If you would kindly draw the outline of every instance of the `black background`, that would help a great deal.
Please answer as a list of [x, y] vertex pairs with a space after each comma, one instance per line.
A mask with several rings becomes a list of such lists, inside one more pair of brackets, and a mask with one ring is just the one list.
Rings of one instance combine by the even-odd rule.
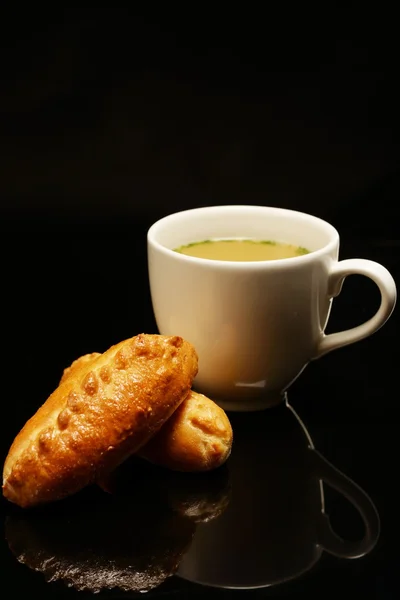
[[[147, 287], [146, 230], [157, 218], [177, 210], [214, 204], [255, 204], [281, 206], [313, 213], [332, 222], [341, 232], [341, 258], [360, 256], [381, 262], [398, 278], [399, 262], [399, 46], [394, 15], [380, 4], [379, 12], [326, 6], [324, 12], [282, 5], [280, 14], [245, 5], [220, 11], [198, 4], [176, 10], [151, 4], [136, 10], [116, 7], [23, 7], [15, 4], [1, 16], [2, 72], [0, 94], [1, 128], [0, 151], [3, 377], [3, 402], [1, 448], [3, 458], [19, 428], [53, 390], [64, 367], [83, 352], [102, 351], [115, 342], [143, 331], [156, 331]], [[396, 480], [398, 445], [397, 390], [396, 386], [398, 317], [396, 310], [388, 324], [371, 338], [310, 365], [293, 387], [291, 400], [311, 430], [317, 448], [368, 491], [378, 507], [383, 524], [380, 545], [369, 558], [348, 564], [331, 562], [285, 593], [292, 598], [300, 591], [321, 596], [348, 590], [370, 598], [395, 598], [399, 554], [393, 546], [400, 530], [392, 482]], [[371, 283], [355, 276], [345, 284], [342, 296], [335, 302], [329, 331], [351, 326], [371, 316], [379, 303], [378, 293]], [[27, 593], [31, 584], [28, 569], [13, 564], [4, 543], [4, 562], [16, 588]], [[332, 496], [331, 513], [347, 510]]]

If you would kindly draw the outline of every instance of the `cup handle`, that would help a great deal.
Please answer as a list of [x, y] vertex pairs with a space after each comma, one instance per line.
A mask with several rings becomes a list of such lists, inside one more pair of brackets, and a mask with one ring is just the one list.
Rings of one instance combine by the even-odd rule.
[[352, 274], [363, 275], [370, 278], [379, 288], [381, 295], [381, 301], [379, 309], [374, 316], [364, 323], [348, 330], [326, 335], [323, 332], [314, 359], [318, 358], [333, 350], [353, 343], [361, 340], [371, 335], [384, 325], [390, 316], [395, 306], [397, 293], [395, 281], [389, 271], [377, 262], [365, 259], [357, 259], [344, 260], [337, 263], [332, 267], [329, 275], [328, 286], [328, 295], [332, 298], [336, 297], [341, 291], [344, 280], [347, 276]]
[[354, 482], [331, 464], [317, 451], [310, 447], [309, 451], [313, 453], [314, 464], [316, 476], [344, 496], [358, 511], [365, 525], [365, 533], [363, 539], [359, 541], [347, 541], [338, 536], [332, 529], [328, 515], [322, 510], [318, 531], [318, 544], [326, 551], [335, 556], [343, 558], [358, 558], [370, 552], [378, 540], [380, 533], [380, 520], [376, 509], [370, 497]]

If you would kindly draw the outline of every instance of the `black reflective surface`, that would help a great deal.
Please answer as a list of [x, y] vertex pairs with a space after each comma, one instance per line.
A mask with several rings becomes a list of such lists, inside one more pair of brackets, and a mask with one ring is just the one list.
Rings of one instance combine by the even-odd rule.
[[[228, 464], [232, 489], [232, 499], [224, 512], [213, 523], [200, 526], [178, 569], [178, 575], [188, 580], [212, 586], [235, 589], [267, 588], [297, 578], [314, 567], [325, 551], [343, 559], [359, 558], [371, 552], [379, 538], [380, 528], [379, 517], [371, 500], [352, 482], [328, 463], [315, 450], [308, 432], [289, 406], [284, 406], [256, 415], [232, 415], [232, 422], [235, 433], [235, 447]], [[364, 522], [364, 533], [358, 542], [345, 540], [336, 535], [324, 510], [324, 494], [321, 482], [327, 482], [355, 505]]]
[[[363, 490], [323, 458], [315, 449], [308, 432], [290, 405], [284, 405], [258, 414], [231, 414], [235, 435], [235, 445], [231, 457], [223, 467], [208, 474], [179, 474], [155, 467], [138, 458], [132, 458], [119, 468], [101, 488], [93, 487], [63, 501], [27, 511], [9, 507], [5, 521], [5, 539], [9, 551], [18, 562], [37, 573], [58, 592], [61, 585], [77, 590], [95, 593], [113, 590], [135, 593], [162, 590], [167, 579], [171, 590], [184, 590], [183, 581], [214, 588], [248, 591], [267, 589], [298, 578], [315, 569], [324, 552], [343, 560], [363, 558], [375, 549], [380, 533], [380, 519], [373, 502]], [[354, 527], [347, 528], [346, 518], [337, 526], [347, 540], [335, 533], [325, 510], [323, 486], [326, 482], [356, 507], [352, 514], [358, 539], [353, 539]]]
[[[398, 321], [396, 309], [388, 323], [370, 339], [326, 356], [309, 365], [288, 393], [288, 401], [301, 420], [285, 405], [258, 413], [230, 414], [236, 438], [232, 454], [224, 468], [208, 477], [177, 476], [132, 460], [106, 490], [90, 489], [60, 504], [34, 511], [22, 511], [2, 499], [1, 508], [4, 531], [1, 547], [2, 581], [21, 594], [39, 593], [42, 597], [70, 597], [78, 589], [114, 589], [100, 594], [138, 593], [142, 588], [176, 597], [235, 594], [294, 597], [301, 591], [312, 597], [337, 593], [342, 589], [388, 599], [396, 585], [398, 518], [395, 492], [398, 421], [396, 414], [396, 349]], [[76, 227], [72, 239], [63, 227], [34, 232], [25, 227], [14, 231], [14, 241], [27, 249], [18, 269], [7, 270], [7, 291], [5, 295], [6, 376], [3, 382], [3, 416], [1, 420], [1, 445], [4, 458], [17, 430], [56, 386], [62, 369], [81, 353], [105, 349], [113, 342], [141, 331], [155, 331], [147, 284], [145, 238], [146, 224], [119, 228], [90, 235]], [[377, 292], [360, 278], [346, 281], [342, 294], [335, 302], [329, 327], [330, 331], [355, 323], [376, 309]], [[348, 239], [344, 233], [342, 257], [360, 255], [381, 261], [398, 278], [398, 247], [377, 247], [367, 239]], [[108, 283], [97, 291], [95, 282], [101, 282], [106, 272]], [[324, 480], [322, 497], [319, 481]]]
[[[1, 83], [2, 134], [0, 243], [2, 284], [2, 402], [0, 446], [2, 460], [19, 429], [57, 385], [63, 369], [83, 353], [106, 350], [111, 344], [141, 332], [156, 332], [147, 281], [146, 232], [153, 221], [173, 210], [218, 203], [259, 203], [303, 210], [328, 219], [341, 232], [341, 258], [361, 257], [379, 261], [400, 280], [398, 101], [396, 78], [398, 44], [385, 25], [385, 36], [357, 27], [346, 34], [334, 26], [306, 36], [301, 28], [293, 38], [285, 30], [274, 39], [254, 32], [254, 17], [239, 16], [231, 28], [204, 15], [196, 25], [185, 17], [185, 27], [159, 13], [132, 21], [122, 10], [75, 13], [72, 9], [61, 15], [13, 15], [4, 34], [6, 65]], [[231, 597], [336, 598], [342, 595], [389, 600], [398, 597], [399, 534], [397, 482], [399, 429], [397, 377], [399, 320], [397, 307], [387, 324], [371, 338], [328, 355], [309, 365], [288, 392], [288, 402], [300, 419], [285, 405], [254, 415], [231, 414], [235, 435], [233, 453], [224, 469], [206, 477], [181, 477], [133, 460], [104, 489], [90, 488], [58, 505], [26, 512], [1, 499], [0, 573], [2, 588], [17, 597], [86, 598], [101, 589], [99, 597], [133, 597], [146, 588], [148, 595], [174, 598]], [[361, 277], [350, 277], [335, 301], [328, 329], [329, 333], [363, 322], [377, 310], [379, 293], [372, 283]]]

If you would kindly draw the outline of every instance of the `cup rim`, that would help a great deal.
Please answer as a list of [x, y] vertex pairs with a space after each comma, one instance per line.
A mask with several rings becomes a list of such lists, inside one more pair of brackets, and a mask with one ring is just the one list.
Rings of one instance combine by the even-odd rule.
[[[168, 214], [154, 222], [149, 228], [147, 234], [147, 243], [165, 255], [188, 264], [210, 266], [210, 262], [216, 268], [226, 268], [245, 269], [250, 267], [259, 269], [272, 268], [280, 268], [297, 264], [304, 264], [333, 251], [340, 241], [339, 232], [332, 224], [319, 217], [305, 212], [273, 206], [253, 205], [244, 205], [211, 205], [178, 211]], [[269, 210], [311, 221], [329, 233], [331, 239], [322, 247], [303, 255], [281, 259], [254, 261], [228, 261], [195, 257], [180, 253], [161, 244], [156, 238], [159, 229], [169, 222], [177, 220], [184, 215], [196, 214], [224, 210], [229, 211], [233, 210], [238, 212], [246, 209], [255, 210]]]

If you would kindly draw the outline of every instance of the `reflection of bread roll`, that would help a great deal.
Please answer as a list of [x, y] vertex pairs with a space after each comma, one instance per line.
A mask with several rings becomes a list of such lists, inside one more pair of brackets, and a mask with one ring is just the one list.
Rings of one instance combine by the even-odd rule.
[[137, 490], [131, 497], [113, 497], [104, 495], [88, 494], [73, 505], [71, 498], [40, 511], [20, 512], [8, 517], [5, 524], [5, 535], [10, 549], [18, 561], [30, 568], [43, 574], [48, 582], [59, 581], [80, 591], [98, 592], [114, 589], [133, 592], [144, 592], [154, 589], [175, 573], [185, 552], [189, 547], [196, 527], [195, 523], [175, 513], [165, 504], [160, 503]]
[[59, 386], [26, 424], [14, 440], [5, 462], [3, 474], [3, 495], [11, 501], [25, 507], [62, 498], [79, 490], [114, 468], [148, 441], [171, 415], [188, 394], [197, 371], [197, 355], [192, 345], [177, 336], [172, 337], [141, 334], [113, 346], [103, 354], [77, 368]]
[[[221, 466], [229, 456], [231, 450], [233, 434], [230, 422], [225, 412], [215, 403], [204, 395], [192, 391], [163, 426], [160, 431], [139, 450], [138, 454], [147, 460], [154, 463], [174, 470], [191, 472], [196, 471], [207, 471]], [[74, 361], [71, 366], [65, 369], [61, 381], [73, 376], [74, 372], [84, 364], [88, 364], [100, 355], [96, 353], [91, 353], [83, 356]]]
[[223, 467], [214, 471], [200, 474], [176, 473], [171, 473], [168, 483], [168, 503], [177, 513], [188, 518], [196, 523], [203, 523], [216, 519], [226, 510], [231, 498], [231, 488], [229, 471], [225, 464]]
[[145, 494], [150, 504], [159, 503], [170, 507], [173, 511], [195, 523], [206, 522], [216, 519], [224, 512], [230, 501], [231, 489], [229, 468], [226, 464], [216, 470], [200, 473], [186, 473], [174, 471], [152, 464], [134, 454], [99, 483], [100, 487], [109, 494], [118, 497], [131, 498], [134, 505], [140, 489], [141, 496]]

